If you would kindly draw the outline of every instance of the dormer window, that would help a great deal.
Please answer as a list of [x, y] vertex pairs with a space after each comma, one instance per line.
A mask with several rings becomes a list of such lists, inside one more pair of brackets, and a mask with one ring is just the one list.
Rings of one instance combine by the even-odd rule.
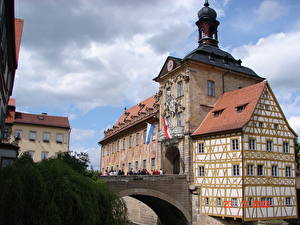
[[222, 113], [224, 110], [223, 108], [222, 110], [218, 110], [213, 112], [214, 116], [215, 117], [219, 117]]
[[237, 112], [241, 113], [242, 112], [243, 112], [246, 107], [248, 104], [249, 103], [236, 107]]

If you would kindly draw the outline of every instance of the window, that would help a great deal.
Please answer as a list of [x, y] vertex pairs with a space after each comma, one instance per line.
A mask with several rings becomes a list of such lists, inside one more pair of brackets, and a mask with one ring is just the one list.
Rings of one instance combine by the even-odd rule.
[[48, 157], [48, 152], [42, 151], [41, 154], [41, 158], [42, 160], [46, 160]]
[[62, 143], [63, 141], [63, 134], [56, 134], [56, 142], [58, 143]]
[[292, 175], [291, 171], [291, 167], [286, 167], [286, 177], [291, 177]]
[[114, 147], [114, 143], [112, 143], [112, 154], [115, 150]]
[[256, 150], [256, 140], [252, 138], [250, 138], [249, 141], [249, 149], [252, 150]]
[[278, 129], [279, 126], [276, 122], [274, 125], [274, 129]]
[[232, 198], [232, 206], [234, 207], [238, 207], [238, 202], [237, 198]]
[[232, 172], [233, 176], [239, 176], [240, 175], [239, 166], [240, 165], [233, 165], [232, 168]]
[[182, 81], [179, 81], [177, 85], [177, 91], [178, 97], [184, 96], [183, 95], [183, 85]]
[[206, 197], [205, 200], [205, 205], [209, 205], [209, 198]]
[[184, 113], [180, 112], [178, 114], [178, 127], [182, 127], [183, 125], [183, 114]]
[[264, 127], [264, 123], [263, 122], [259, 122], [259, 127], [262, 128]]
[[49, 142], [50, 140], [50, 133], [48, 132], [44, 132], [43, 135], [43, 141], [45, 142]]
[[221, 198], [219, 196], [217, 199], [217, 206], [221, 206], [222, 205]]
[[167, 125], [170, 126], [171, 124], [171, 118], [172, 117], [168, 116], [166, 118]]
[[128, 163], [128, 171], [132, 170], [131, 169], [131, 163]]
[[247, 165], [247, 175], [250, 176], [254, 176], [254, 165]]
[[144, 130], [143, 133], [143, 142], [145, 145], [146, 142], [146, 138], [147, 130]]
[[167, 97], [169, 95], [171, 95], [171, 87], [169, 87], [166, 89], [166, 93]]
[[263, 176], [264, 174], [264, 166], [262, 165], [258, 165], [257, 168], [257, 176]]
[[232, 150], [238, 150], [239, 149], [238, 144], [238, 139], [232, 139]]
[[29, 140], [31, 141], [35, 141], [36, 139], [36, 131], [30, 131], [29, 134]]
[[199, 143], [198, 146], [198, 153], [204, 153], [204, 143]]
[[133, 147], [132, 146], [132, 136], [129, 136], [129, 148]]
[[138, 168], [138, 161], [136, 161], [135, 164], [135, 169], [137, 172]]
[[285, 200], [285, 204], [288, 206], [292, 204], [291, 199], [291, 197], [286, 197]]
[[219, 117], [221, 115], [224, 110], [223, 109], [221, 110], [216, 111], [212, 112], [214, 113], [214, 117]]
[[0, 163], [1, 167], [2, 168], [3, 168], [7, 166], [12, 164], [13, 163], [15, 159], [11, 158], [2, 158], [1, 161], [1, 165]]
[[138, 133], [136, 133], [136, 146], [138, 146], [140, 142], [140, 134]]
[[152, 158], [151, 161], [151, 169], [154, 170], [155, 170], [155, 158]]
[[121, 150], [120, 149], [120, 140], [118, 140], [117, 143], [117, 151]]
[[270, 106], [269, 105], [265, 105], [265, 109], [268, 110], [270, 109]]
[[208, 96], [210, 96], [214, 97], [215, 95], [215, 82], [213, 81], [209, 81], [211, 80], [207, 81], [208, 91]]
[[288, 142], [284, 142], [283, 145], [283, 151], [284, 153], [288, 153], [289, 151], [289, 143]]
[[273, 177], [277, 177], [278, 175], [278, 166], [277, 165], [273, 165], [272, 168], [272, 175]]
[[203, 177], [205, 174], [205, 167], [203, 166], [199, 166], [199, 177]]
[[253, 198], [251, 197], [249, 197], [248, 200], [249, 207], [251, 207], [252, 206]]
[[17, 139], [21, 139], [22, 137], [22, 130], [18, 130], [20, 129], [16, 130], [15, 131], [15, 138]]
[[274, 141], [268, 140], [267, 143], [267, 151], [271, 152], [272, 150], [272, 142]]
[[35, 152], [33, 151], [29, 151], [27, 152], [32, 159], [33, 159], [34, 155]]
[[[273, 198], [271, 197], [267, 197], [267, 201], [269, 206], [273, 206], [274, 204]], [[263, 204], [263, 203], [262, 202], [262, 204]]]
[[126, 140], [127, 139], [123, 138], [123, 150], [127, 149], [126, 148]]
[[241, 113], [242, 112], [243, 112], [247, 105], [248, 104], [246, 104], [236, 107], [237, 112]]
[[143, 160], [143, 169], [146, 169], [146, 160]]

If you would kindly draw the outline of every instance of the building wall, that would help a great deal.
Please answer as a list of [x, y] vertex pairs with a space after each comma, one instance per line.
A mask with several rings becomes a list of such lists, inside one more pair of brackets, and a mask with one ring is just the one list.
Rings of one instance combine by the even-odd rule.
[[[297, 202], [295, 184], [296, 171], [294, 143], [295, 135], [291, 132], [285, 119], [271, 91], [266, 86], [264, 93], [261, 97], [251, 120], [245, 129], [243, 138], [244, 148], [244, 172], [245, 176], [244, 183], [244, 197], [248, 202], [250, 197], [255, 201], [259, 201], [263, 198], [273, 198], [274, 205], [267, 209], [247, 207], [245, 211], [245, 219], [250, 220], [254, 218], [277, 218], [281, 217], [286, 218], [297, 216]], [[254, 176], [247, 176], [247, 165], [254, 165]], [[264, 176], [257, 176], [257, 165], [264, 165]], [[249, 150], [249, 139], [255, 139], [256, 145], [255, 150]], [[278, 166], [278, 176], [272, 176], [272, 166]], [[272, 141], [272, 147], [271, 151], [267, 151], [267, 140]], [[286, 176], [286, 167], [291, 167], [291, 177]], [[286, 196], [291, 198], [291, 205], [287, 206], [285, 200]], [[284, 143], [288, 143], [288, 153], [284, 153]], [[259, 123], [263, 124], [262, 128]]]
[[[151, 163], [153, 158], [155, 161], [154, 169], [160, 170], [160, 164], [158, 158], [160, 158], [157, 142], [157, 129], [158, 131], [157, 123], [154, 123], [155, 127], [155, 132], [150, 143], [145, 145], [145, 134], [147, 127], [146, 122], [142, 127], [138, 128], [138, 127], [133, 131], [128, 131], [121, 135], [115, 138], [112, 138], [102, 145], [102, 162], [101, 160], [102, 173], [106, 170], [110, 171], [110, 169], [116, 170], [123, 169], [126, 175], [129, 170], [129, 163], [131, 163], [131, 167], [135, 171], [143, 168], [143, 161], [146, 160], [146, 168], [149, 172], [153, 169]], [[139, 135], [139, 143], [136, 142], [136, 138], [137, 132]], [[129, 141], [130, 137], [132, 138], [132, 143], [130, 148]], [[125, 138], [125, 148], [122, 146]], [[136, 161], [137, 163], [137, 169], [136, 166]]]
[[[25, 152], [34, 151], [33, 160], [36, 162], [42, 160], [41, 156], [42, 152], [48, 152], [48, 157], [54, 157], [56, 153], [63, 152], [67, 152], [69, 149], [69, 135], [70, 131], [69, 129], [52, 127], [26, 124], [19, 124], [15, 123], [12, 127], [12, 135], [15, 136], [17, 130], [22, 130], [22, 135], [19, 141], [20, 155]], [[49, 142], [43, 142], [43, 132], [50, 132], [50, 137]], [[34, 141], [29, 140], [29, 135], [30, 131], [36, 131], [36, 140]], [[63, 134], [63, 143], [57, 143], [56, 138], [56, 134]]]
[[[194, 181], [199, 190], [199, 214], [208, 215], [229, 217], [242, 218], [242, 196], [242, 152], [241, 147], [242, 133], [234, 133], [225, 135], [213, 136], [205, 138], [200, 138], [194, 141], [194, 175], [195, 173]], [[237, 207], [226, 208], [226, 202], [231, 202], [235, 197], [237, 201]], [[232, 150], [232, 140], [237, 139], [239, 146], [238, 150]], [[233, 165], [239, 165], [239, 175], [233, 175]], [[198, 144], [204, 144], [204, 152], [199, 154]], [[199, 167], [204, 166], [204, 176], [200, 175]], [[208, 203], [206, 202], [208, 198]]]

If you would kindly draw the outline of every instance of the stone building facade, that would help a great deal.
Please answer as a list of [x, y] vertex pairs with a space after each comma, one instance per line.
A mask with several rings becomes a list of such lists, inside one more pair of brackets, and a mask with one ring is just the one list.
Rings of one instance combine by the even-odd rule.
[[[295, 170], [294, 139], [297, 135], [289, 126], [269, 85], [251, 69], [242, 66], [242, 62], [218, 47], [218, 29], [219, 23], [216, 12], [209, 7], [207, 0], [204, 7], [199, 11], [197, 25], [199, 32], [199, 46], [183, 58], [168, 56], [158, 76], [153, 80], [159, 84], [159, 89], [155, 97], [156, 105], [153, 116], [157, 129], [157, 136], [153, 147], [156, 152], [157, 168], [161, 168], [168, 174], [186, 174], [192, 195], [192, 216], [193, 224], [226, 224], [225, 218], [231, 218], [235, 224], [239, 224], [243, 221], [254, 221], [277, 218], [284, 219], [297, 217], [297, 210], [295, 182]], [[114, 165], [114, 153], [107, 145], [123, 138], [122, 134], [131, 135], [133, 129], [140, 133], [147, 125], [139, 125], [134, 115], [127, 121], [122, 114], [122, 120], [111, 129], [105, 132], [105, 137], [100, 142], [102, 146], [102, 170]], [[242, 207], [242, 201], [268, 201], [272, 203], [271, 209], [263, 209], [255, 210], [250, 207], [246, 209]], [[231, 125], [227, 127], [219, 121], [213, 121], [211, 126], [215, 128], [214, 132], [198, 132], [207, 120], [215, 115], [221, 117]], [[257, 155], [249, 150], [249, 136], [259, 147], [261, 152]], [[255, 174], [247, 176], [249, 166], [257, 172], [262, 164], [268, 174]], [[218, 104], [229, 93], [234, 94], [222, 108], [216, 108]], [[271, 139], [275, 149], [271, 152], [266, 152], [266, 147]], [[224, 209], [224, 201], [234, 202], [234, 208]], [[118, 156], [120, 159], [128, 157], [133, 154], [129, 150], [124, 152], [125, 156]], [[284, 143], [288, 143], [289, 152], [283, 154]], [[171, 137], [167, 139], [165, 122], [166, 120]], [[269, 127], [263, 129], [254, 127], [259, 126], [261, 121]], [[247, 93], [241, 97], [241, 101], [234, 96], [240, 93]], [[236, 151], [232, 152], [232, 139], [237, 147]], [[269, 93], [270, 100], [262, 97], [265, 92]], [[237, 117], [233, 114], [235, 110], [241, 110]], [[289, 169], [289, 178], [283, 175]], [[278, 129], [273, 134], [275, 123]], [[234, 111], [227, 113], [230, 106]], [[277, 175], [272, 178], [272, 170]], [[232, 159], [236, 167], [232, 168]], [[280, 197], [275, 197], [280, 191]], [[245, 117], [243, 111], [248, 112]], [[131, 113], [125, 111], [124, 115]], [[141, 117], [139, 121], [143, 122]]]

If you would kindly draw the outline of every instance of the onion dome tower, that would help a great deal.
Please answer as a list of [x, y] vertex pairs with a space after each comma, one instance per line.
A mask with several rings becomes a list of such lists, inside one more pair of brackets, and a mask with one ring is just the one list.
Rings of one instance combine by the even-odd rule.
[[198, 12], [198, 16], [199, 20], [195, 23], [198, 27], [199, 33], [199, 46], [205, 44], [213, 45], [214, 46], [218, 47], [218, 27], [220, 23], [217, 19], [217, 14], [215, 10], [209, 7], [209, 5], [208, 0], [206, 0], [203, 8]]

